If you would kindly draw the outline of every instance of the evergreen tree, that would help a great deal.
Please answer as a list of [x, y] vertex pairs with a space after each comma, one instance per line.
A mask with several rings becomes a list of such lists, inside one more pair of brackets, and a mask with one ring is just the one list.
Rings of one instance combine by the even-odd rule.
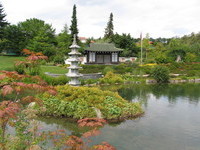
[[78, 33], [77, 23], [76, 10], [76, 5], [73, 6], [73, 11], [71, 23], [70, 29], [71, 33], [72, 40], [74, 35], [75, 33], [78, 40], [78, 35], [79, 31]]
[[56, 37], [57, 42], [57, 46], [58, 50], [57, 49], [57, 54], [65, 56], [66, 55], [70, 52], [69, 48], [71, 44], [71, 36], [68, 32], [68, 28], [67, 25], [65, 25], [63, 31], [62, 29], [61, 33], [59, 33]]
[[104, 38], [109, 39], [111, 39], [111, 41], [114, 34], [113, 29], [114, 31], [113, 20], [113, 15], [111, 12], [109, 19], [109, 20], [107, 24], [107, 28], [106, 26], [105, 31]]
[[4, 10], [2, 5], [0, 2], [0, 39], [4, 38], [3, 37], [3, 30], [6, 25], [8, 25], [8, 23], [5, 19], [6, 15], [4, 12]]

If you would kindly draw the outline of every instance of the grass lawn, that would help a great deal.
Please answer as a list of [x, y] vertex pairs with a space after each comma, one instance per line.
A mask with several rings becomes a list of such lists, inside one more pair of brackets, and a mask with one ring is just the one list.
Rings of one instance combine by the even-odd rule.
[[[0, 56], [0, 70], [13, 71], [14, 69], [14, 65], [15, 61], [19, 60], [21, 61], [25, 60], [25, 57], [8, 56], [7, 56]], [[58, 74], [64, 74], [68, 72], [68, 69], [63, 67], [54, 66], [50, 66], [42, 65], [41, 68], [42, 72], [48, 72]]]
[[0, 70], [13, 71], [14, 69], [14, 65], [15, 61], [19, 60], [23, 61], [21, 60], [25, 60], [25, 57], [21, 57], [11, 56], [0, 56]]

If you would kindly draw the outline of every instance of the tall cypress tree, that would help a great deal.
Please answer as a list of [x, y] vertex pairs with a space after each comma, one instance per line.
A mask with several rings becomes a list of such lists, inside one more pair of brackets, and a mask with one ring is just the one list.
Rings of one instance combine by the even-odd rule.
[[111, 12], [108, 23], [107, 24], [107, 28], [106, 26], [105, 31], [104, 38], [108, 39], [112, 39], [112, 38], [114, 34], [113, 30], [114, 32], [113, 19], [113, 15]]
[[2, 39], [3, 35], [3, 30], [6, 25], [8, 25], [8, 23], [5, 19], [6, 15], [4, 12], [4, 10], [2, 5], [0, 2], [0, 39]]
[[[78, 33], [77, 23], [76, 10], [76, 5], [73, 6], [73, 11], [71, 23], [70, 29], [71, 33], [71, 37], [75, 36], [74, 35], [75, 33], [77, 38], [79, 36], [77, 36], [79, 32]], [[73, 39], [73, 38], [72, 37], [72, 39]]]

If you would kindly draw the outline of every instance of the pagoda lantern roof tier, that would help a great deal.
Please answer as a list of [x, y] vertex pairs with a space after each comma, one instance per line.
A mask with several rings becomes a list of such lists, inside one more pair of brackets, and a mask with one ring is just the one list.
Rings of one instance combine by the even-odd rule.
[[73, 51], [67, 54], [71, 55], [81, 55], [81, 53], [75, 51]]
[[68, 48], [73, 49], [79, 49], [81, 47], [76, 44], [73, 44]]
[[71, 62], [79, 62], [81, 61], [77, 58], [69, 58], [68, 61]]
[[81, 69], [83, 67], [75, 66], [71, 66], [66, 68], [70, 69]]
[[73, 73], [68, 73], [67, 76], [70, 77], [78, 77], [76, 78], [83, 76], [81, 74]]

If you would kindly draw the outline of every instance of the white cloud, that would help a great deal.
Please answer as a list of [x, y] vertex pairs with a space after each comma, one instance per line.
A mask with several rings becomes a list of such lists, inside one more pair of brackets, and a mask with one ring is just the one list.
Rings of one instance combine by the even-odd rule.
[[165, 37], [180, 36], [194, 32], [200, 32], [200, 21], [199, 17], [200, 11], [200, 1], [198, 0], [152, 0], [114, 0], [110, 1], [106, 0], [85, 0], [87, 1], [79, 0], [33, 0], [0, 0], [4, 8], [7, 15], [7, 20], [12, 23], [16, 24], [20, 21], [35, 17], [44, 20], [48, 23], [52, 24], [53, 27], [57, 29], [57, 33], [62, 29], [65, 23], [67, 23], [69, 27], [71, 23], [71, 19], [73, 4], [76, 3], [77, 7], [77, 16], [78, 20], [79, 36], [94, 37], [98, 37], [103, 36], [104, 32], [110, 13], [113, 12], [114, 16], [114, 26], [115, 32], [122, 33], [130, 33], [134, 37], [139, 37], [140, 32], [148, 33], [153, 37]]

